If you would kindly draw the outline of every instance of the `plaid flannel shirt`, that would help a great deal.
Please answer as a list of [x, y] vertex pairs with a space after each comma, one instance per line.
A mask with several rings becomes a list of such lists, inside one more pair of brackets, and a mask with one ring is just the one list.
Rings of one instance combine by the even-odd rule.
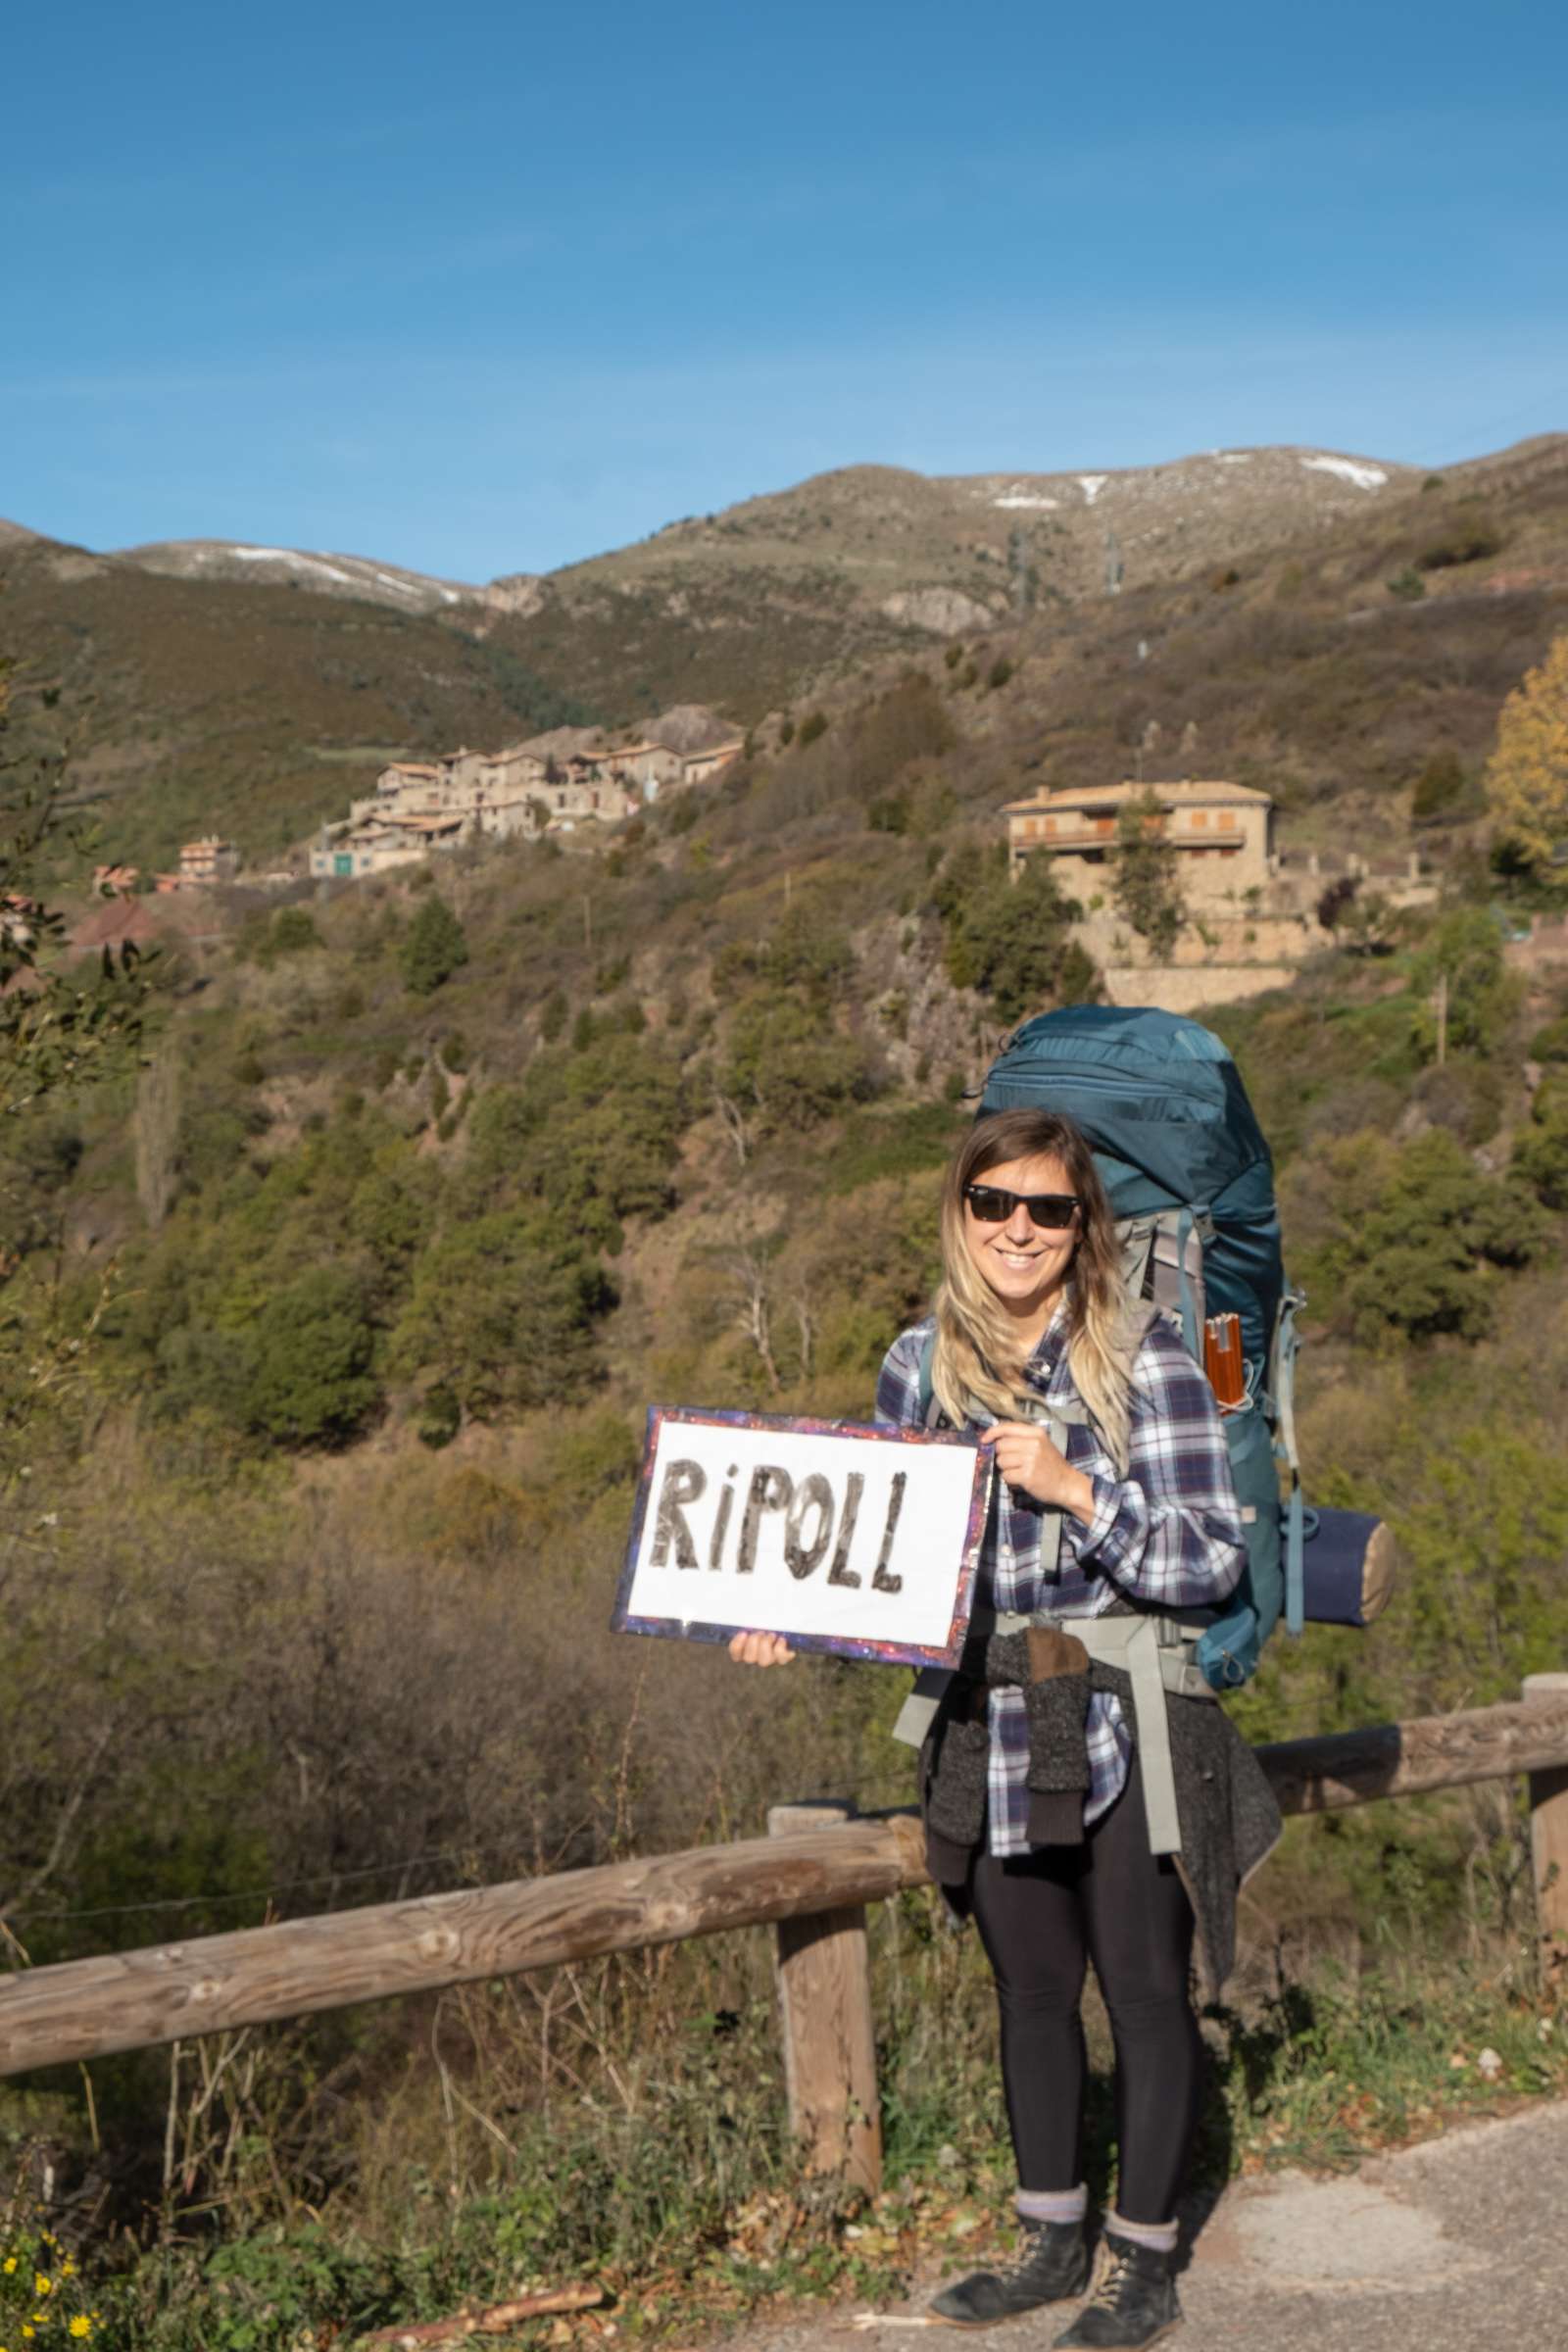
[[[1245, 1538], [1219, 1416], [1208, 1382], [1168, 1323], [1152, 1321], [1134, 1361], [1128, 1473], [1120, 1478], [1092, 1425], [1068, 1424], [1065, 1454], [1092, 1481], [1096, 1508], [1088, 1525], [1063, 1511], [1055, 1575], [1041, 1570], [1041, 1520], [1046, 1506], [995, 1480], [978, 1567], [974, 1601], [1001, 1611], [1099, 1615], [1120, 1599], [1160, 1612], [1215, 1604], [1232, 1592], [1245, 1568]], [[990, 1692], [988, 1843], [995, 1856], [1026, 1853], [1028, 1729], [1023, 1692], [1003, 1688]], [[1092, 1691], [1086, 1727], [1091, 1783], [1084, 1801], [1086, 1827], [1108, 1809], [1126, 1784], [1133, 1741], [1115, 1694]], [[920, 1426], [919, 1368], [925, 1343], [935, 1326], [930, 1318], [899, 1336], [886, 1355], [878, 1382], [875, 1419], [887, 1426]], [[1046, 1333], [1024, 1372], [1029, 1386], [1048, 1405], [1078, 1402], [1058, 1324]], [[994, 1417], [986, 1413], [967, 1426], [991, 1427]]]

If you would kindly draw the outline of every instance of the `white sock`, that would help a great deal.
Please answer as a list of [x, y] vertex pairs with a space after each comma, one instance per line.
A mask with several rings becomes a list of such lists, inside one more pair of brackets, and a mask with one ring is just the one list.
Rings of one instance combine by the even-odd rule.
[[1157, 2225], [1130, 2223], [1111, 2210], [1106, 2213], [1104, 2219], [1106, 2230], [1141, 2246], [1163, 2253], [1173, 2253], [1178, 2243], [1179, 2226], [1176, 2220]]
[[1087, 2211], [1087, 2185], [1082, 2183], [1073, 2189], [1054, 2192], [1033, 2192], [1020, 2189], [1016, 2194], [1015, 2207], [1020, 2219], [1044, 2223], [1068, 2224], [1082, 2221]]

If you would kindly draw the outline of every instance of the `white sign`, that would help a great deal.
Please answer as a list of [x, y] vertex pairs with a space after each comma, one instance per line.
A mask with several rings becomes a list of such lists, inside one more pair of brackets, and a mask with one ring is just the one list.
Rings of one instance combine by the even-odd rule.
[[793, 1645], [892, 1662], [953, 1666], [962, 1646], [989, 1494], [991, 1457], [965, 1435], [654, 1406], [651, 1410], [636, 1511], [612, 1621], [617, 1630], [726, 1642], [740, 1629], [784, 1634]]

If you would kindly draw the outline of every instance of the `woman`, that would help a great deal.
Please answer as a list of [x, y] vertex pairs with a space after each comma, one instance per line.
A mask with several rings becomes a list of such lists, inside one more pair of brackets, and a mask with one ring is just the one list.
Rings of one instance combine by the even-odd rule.
[[[1068, 1118], [1020, 1109], [980, 1118], [951, 1163], [942, 1203], [943, 1277], [933, 1316], [893, 1343], [878, 1380], [878, 1420], [918, 1427], [924, 1384], [947, 1421], [992, 1448], [998, 1469], [962, 1668], [937, 1693], [911, 1699], [900, 1736], [922, 1738], [921, 1784], [931, 1871], [959, 1914], [972, 1911], [998, 1984], [1004, 2089], [1019, 2178], [1020, 2253], [1010, 2265], [964, 2278], [937, 2296], [932, 2309], [948, 2323], [978, 2328], [1083, 2292], [1090, 2279], [1080, 2151], [1086, 2058], [1079, 2005], [1087, 1961], [1092, 1958], [1110, 2020], [1116, 2055], [1117, 2200], [1104, 2222], [1096, 2289], [1058, 2346], [1140, 2348], [1175, 2325], [1176, 2210], [1198, 2122], [1202, 2051], [1188, 1989], [1196, 1928], [1206, 1978], [1215, 1989], [1231, 1966], [1237, 1887], [1278, 1838], [1279, 1814], [1260, 1771], [1188, 1661], [1181, 1636], [1234, 1589], [1246, 1562], [1243, 1527], [1214, 1398], [1200, 1371], [1165, 1321], [1126, 1299], [1115, 1226], [1085, 1137]], [[731, 1656], [761, 1666], [792, 1655], [780, 1637], [748, 1632], [731, 1642]]]

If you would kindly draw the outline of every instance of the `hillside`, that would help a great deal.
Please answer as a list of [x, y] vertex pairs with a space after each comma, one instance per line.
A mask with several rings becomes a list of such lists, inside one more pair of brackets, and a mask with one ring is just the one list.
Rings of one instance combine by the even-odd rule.
[[216, 829], [234, 836], [251, 862], [267, 862], [370, 781], [387, 758], [446, 752], [461, 744], [511, 741], [555, 724], [600, 716], [597, 708], [533, 676], [513, 651], [426, 616], [301, 587], [189, 579], [150, 572], [129, 562], [28, 536], [0, 543], [0, 644], [20, 663], [24, 684], [51, 689], [53, 704], [18, 697], [19, 751], [70, 752], [69, 799], [99, 821], [107, 849], [141, 865], [169, 865], [182, 838]]
[[[1422, 852], [1448, 888], [1368, 954], [1336, 932], [1289, 992], [1215, 1010], [1276, 1152], [1289, 1266], [1310, 1298], [1298, 1411], [1311, 1498], [1391, 1516], [1407, 1562], [1396, 1603], [1371, 1632], [1277, 1640], [1234, 1714], [1270, 1739], [1488, 1702], [1568, 1653], [1568, 946], [1505, 940], [1476, 807], [1499, 702], [1568, 614], [1568, 446], [1557, 442], [1436, 489], [1404, 485], [1278, 545], [940, 637], [905, 628], [887, 658], [800, 680], [719, 785], [662, 798], [600, 844], [518, 841], [357, 884], [174, 901], [188, 926], [126, 982], [74, 965], [88, 1042], [107, 991], [147, 990], [142, 1040], [94, 1086], [48, 1094], [0, 1132], [0, 1464], [7, 1620], [0, 1655], [0, 1896], [22, 1965], [752, 1834], [780, 1795], [826, 1788], [868, 1806], [907, 1799], [907, 1760], [886, 1735], [905, 1678], [823, 1660], [750, 1678], [696, 1644], [629, 1642], [606, 1627], [650, 1400], [862, 1416], [886, 1343], [930, 1297], [938, 1172], [1002, 1028], [1094, 983], [1050, 888], [1004, 876], [995, 808], [1021, 781], [1200, 761], [1276, 792], [1288, 847]], [[229, 2042], [66, 2069], [0, 2096], [0, 2149], [17, 2178], [46, 2179], [112, 2352], [206, 2352], [216, 2339], [278, 2348], [508, 2292], [518, 2278], [610, 2278], [625, 2312], [688, 2344], [705, 2278], [760, 2295], [841, 2277], [891, 2216], [806, 2211], [778, 2094], [768, 1950], [759, 1936], [318, 2019]], [[1294, 2152], [1318, 2165], [1478, 2101], [1561, 2084], [1564, 2039], [1528, 1941], [1519, 1812], [1500, 1788], [1301, 1821], [1247, 1897], [1243, 1965], [1216, 2035], [1204, 2179]], [[334, 806], [375, 740], [353, 729], [534, 732], [519, 706], [550, 691], [488, 633], [305, 589], [167, 578], [43, 542], [8, 548], [1, 628], [54, 650], [60, 706], [26, 702], [4, 750], [72, 727], [126, 847], [197, 808], [253, 846], [328, 779]], [[948, 2215], [1000, 2195], [1005, 2163], [985, 1972], [915, 1896], [878, 1909], [877, 2011], [890, 2181]], [[5, 1052], [30, 1069], [54, 1051], [17, 991]]]
[[[1438, 752], [1478, 760], [1503, 693], [1542, 652], [1568, 588], [1568, 440], [1555, 436], [1434, 475], [1304, 451], [1231, 452], [1125, 473], [930, 479], [887, 468], [849, 468], [540, 580], [516, 579], [422, 613], [371, 602], [287, 559], [287, 580], [176, 575], [16, 532], [0, 541], [0, 635], [36, 680], [61, 689], [38, 739], [73, 745], [73, 794], [101, 816], [115, 854], [161, 864], [191, 830], [230, 832], [251, 861], [266, 861], [366, 784], [383, 759], [512, 741], [564, 720], [639, 721], [673, 704], [700, 703], [756, 727], [771, 712], [846, 710], [915, 663], [943, 684], [965, 755], [955, 788], [969, 801], [1043, 774], [1073, 783], [1144, 758], [1149, 774], [1223, 764], [1303, 811], [1324, 806], [1392, 838], [1409, 811], [1389, 804]], [[1107, 592], [1107, 529], [1123, 575], [1118, 594]], [[1000, 661], [1014, 673], [1005, 695], [984, 687]]]
[[213, 540], [156, 542], [115, 552], [121, 560], [148, 571], [176, 578], [247, 582], [306, 588], [386, 606], [405, 612], [429, 612], [480, 596], [483, 591], [366, 558], [319, 551], [304, 551]]

